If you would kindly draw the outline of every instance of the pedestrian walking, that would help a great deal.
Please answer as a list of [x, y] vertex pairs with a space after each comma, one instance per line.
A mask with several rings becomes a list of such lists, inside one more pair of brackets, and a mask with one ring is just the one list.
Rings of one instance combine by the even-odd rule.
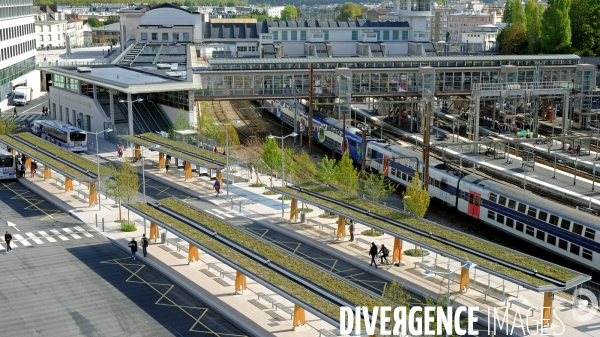
[[378, 253], [378, 249], [374, 242], [373, 242], [369, 252], [369, 254], [371, 257], [371, 262], [370, 266], [374, 266], [372, 265], [375, 264], [375, 267], [378, 268], [375, 259]]
[[354, 240], [354, 234], [355, 228], [353, 222], [353, 220], [350, 220], [349, 233], [350, 231], [350, 242], [353, 242]]
[[171, 160], [171, 156], [167, 154], [165, 162], [166, 173], [168, 173]]
[[145, 234], [143, 234], [141, 241], [142, 246], [143, 250], [143, 256], [146, 257], [147, 257], [147, 247], [149, 244], [148, 240], [147, 239]]
[[12, 249], [10, 245], [10, 243], [12, 239], [12, 235], [7, 231], [6, 231], [4, 239], [6, 243], [7, 246], [6, 253], [9, 253]]
[[31, 162], [30, 171], [31, 175], [29, 176], [32, 178], [35, 176], [36, 168], [37, 165], [35, 161], [32, 160]]
[[216, 191], [216, 196], [217, 198], [220, 193], [220, 191], [221, 185], [220, 187], [220, 182], [219, 180], [215, 180], [215, 182], [213, 186]]
[[135, 239], [136, 238], [132, 238], [132, 241], [127, 245], [130, 247], [133, 259], [134, 260], [136, 260], [137, 247], [138, 247], [137, 243]]

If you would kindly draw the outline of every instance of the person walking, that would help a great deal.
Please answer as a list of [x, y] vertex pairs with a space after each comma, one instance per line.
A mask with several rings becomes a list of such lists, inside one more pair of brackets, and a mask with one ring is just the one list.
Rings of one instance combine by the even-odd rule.
[[354, 240], [354, 233], [355, 229], [354, 225], [353, 220], [350, 220], [349, 233], [350, 231], [350, 242], [353, 242]]
[[130, 247], [133, 259], [134, 260], [136, 260], [137, 247], [138, 247], [137, 243], [135, 239], [136, 238], [132, 238], [132, 241], [127, 245]]
[[6, 243], [7, 246], [6, 253], [9, 253], [12, 249], [10, 245], [10, 243], [12, 239], [12, 235], [7, 231], [6, 231], [4, 239]]
[[220, 193], [220, 189], [221, 187], [220, 185], [220, 181], [217, 179], [214, 184], [213, 187], [216, 191], [216, 196], [217, 198]]
[[369, 254], [371, 257], [371, 262], [370, 266], [373, 266], [374, 263], [377, 269], [378, 267], [375, 259], [378, 253], [378, 249], [374, 242], [373, 242], [369, 252]]
[[145, 234], [143, 234], [141, 241], [142, 246], [143, 250], [143, 256], [146, 257], [147, 257], [147, 247], [149, 244], [148, 240], [147, 239]]
[[171, 156], [167, 154], [165, 162], [166, 173], [168, 173], [171, 160]]

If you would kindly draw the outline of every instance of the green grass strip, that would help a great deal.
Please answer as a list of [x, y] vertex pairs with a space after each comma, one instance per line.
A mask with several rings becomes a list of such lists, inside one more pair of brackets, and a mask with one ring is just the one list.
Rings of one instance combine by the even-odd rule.
[[[344, 202], [382, 216], [399, 221], [405, 224], [485, 253], [505, 261], [510, 262], [528, 269], [535, 269], [540, 273], [566, 282], [579, 276], [568, 270], [555, 265], [551, 265], [521, 253], [506, 250], [505, 248], [484, 240], [468, 236], [458, 232], [412, 217], [407, 216], [391, 209], [369, 201], [342, 193], [321, 185], [313, 184], [303, 184], [302, 188], [315, 193]], [[362, 220], [365, 225], [371, 224], [388, 230], [449, 253], [466, 259], [481, 266], [537, 286], [550, 285], [547, 281], [541, 279], [511, 268], [493, 262], [412, 232], [405, 231], [387, 222], [379, 220], [336, 204], [287, 187], [274, 187], [273, 190], [312, 201], [314, 205], [320, 205]]]
[[6, 135], [1, 135], [0, 139], [6, 143], [11, 147], [16, 149], [19, 148], [24, 151], [28, 152], [29, 156], [33, 157], [45, 165], [51, 168], [59, 171], [65, 174], [72, 179], [85, 179], [83, 178], [92, 179], [87, 176], [76, 170], [48, 156], [13, 139]]
[[[199, 165], [206, 168], [214, 168], [217, 164], [212, 163], [201, 159], [197, 157], [186, 154], [170, 148], [164, 148], [157, 151], [168, 154], [175, 157], [186, 161], [192, 163]], [[147, 148], [157, 145], [157, 143], [148, 141], [144, 139], [135, 136], [129, 135], [119, 137], [130, 141], [135, 144], [139, 144]], [[161, 138], [166, 139], [166, 138], [159, 136]]]
[[224, 165], [226, 164], [226, 160], [225, 156], [204, 149], [200, 149], [199, 147], [184, 143], [179, 141], [175, 141], [161, 136], [157, 134], [151, 133], [145, 133], [140, 135], [142, 137], [177, 148], [179, 148], [185, 151], [193, 153], [201, 157], [208, 158], [214, 160], [223, 164]]
[[[239, 243], [270, 260], [330, 291], [360, 306], [365, 306], [369, 307], [385, 305], [384, 301], [364, 293], [364, 290], [360, 289], [349, 283], [343, 281], [320, 269], [304, 262], [294, 255], [270, 245], [262, 240], [257, 239], [247, 234], [241, 230], [226, 223], [203, 213], [186, 204], [174, 199], [166, 199], [160, 201], [161, 205], [165, 206], [171, 210], [200, 223], [216, 231], [220, 234]], [[337, 315], [339, 320], [339, 311]]]
[[264, 280], [280, 289], [281, 292], [289, 294], [307, 303], [335, 320], [339, 320], [339, 307], [320, 297], [301, 285], [293, 281], [237, 252], [231, 248], [201, 233], [197, 230], [152, 207], [145, 204], [130, 204], [130, 206], [176, 229], [191, 239], [198, 242], [219, 255], [226, 257]]
[[91, 174], [96, 175], [98, 169], [97, 164], [90, 161], [61, 147], [51, 143], [36, 136], [30, 133], [25, 132], [14, 135], [16, 138], [21, 139], [40, 148], [41, 149], [51, 153], [56, 154], [60, 158], [67, 161], [72, 164], [90, 172]]

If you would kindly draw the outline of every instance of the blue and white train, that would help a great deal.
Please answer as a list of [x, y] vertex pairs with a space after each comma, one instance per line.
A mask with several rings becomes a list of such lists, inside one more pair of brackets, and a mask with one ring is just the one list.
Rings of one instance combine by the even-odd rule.
[[[584, 212], [571, 208], [476, 175], [468, 175], [449, 166], [435, 158], [431, 158], [428, 181], [428, 191], [431, 197], [439, 199], [448, 205], [485, 223], [594, 270], [600, 270], [600, 218]], [[422, 153], [414, 151], [412, 147], [389, 144], [373, 137], [367, 137], [366, 154], [366, 165], [384, 174], [390, 179], [404, 186], [411, 182], [417, 169], [422, 176]], [[332, 118], [313, 118], [312, 136], [323, 145], [340, 153], [349, 148], [351, 158], [360, 161], [362, 157], [361, 148], [362, 141], [361, 130], [351, 126], [346, 126], [346, 134], [347, 144], [342, 145], [342, 122]], [[288, 125], [293, 126], [294, 117], [290, 110], [274, 107], [270, 111]], [[306, 134], [308, 115], [298, 110], [299, 130]]]
[[[430, 161], [428, 184], [428, 192], [432, 198], [436, 198], [464, 213], [480, 220], [485, 223], [594, 270], [600, 270], [600, 232], [599, 217], [568, 207], [476, 175], [467, 175], [432, 157]], [[417, 164], [417, 160], [408, 157], [419, 158], [421, 153], [413, 151], [412, 147], [406, 147], [379, 142], [369, 142], [367, 146], [366, 165], [385, 174], [390, 179], [405, 186], [411, 182], [418, 165], [420, 176], [422, 176], [422, 163]], [[405, 157], [399, 160], [391, 158]]]

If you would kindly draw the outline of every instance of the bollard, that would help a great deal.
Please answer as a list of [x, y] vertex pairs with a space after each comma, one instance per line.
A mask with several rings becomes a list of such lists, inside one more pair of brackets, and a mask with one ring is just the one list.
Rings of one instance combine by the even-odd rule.
[[239, 204], [239, 213], [241, 214], [242, 213], [241, 208], [242, 203], [240, 199]]
[[102, 231], [103, 233], [105, 231], [104, 226], [105, 228], [104, 223], [104, 218], [102, 218]]
[[96, 228], [98, 227], [98, 215], [96, 212], [95, 216], [95, 220]]

